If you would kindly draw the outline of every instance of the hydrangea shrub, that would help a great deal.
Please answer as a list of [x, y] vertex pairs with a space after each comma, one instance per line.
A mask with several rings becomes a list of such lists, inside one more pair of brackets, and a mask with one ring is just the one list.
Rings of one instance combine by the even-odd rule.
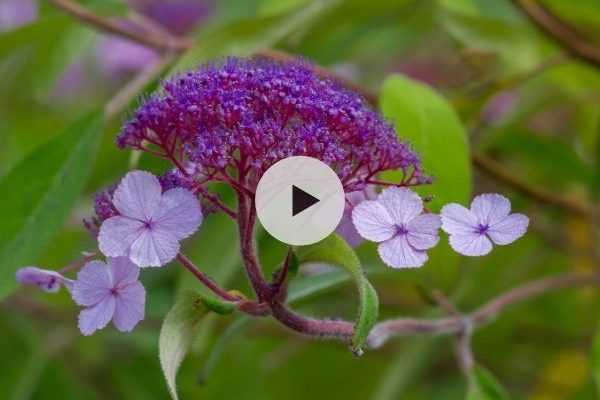
[[[377, 320], [377, 295], [361, 270], [359, 261], [352, 249], [364, 240], [376, 242], [382, 262], [395, 269], [422, 267], [428, 260], [427, 252], [441, 241], [440, 228], [447, 233], [452, 249], [467, 256], [479, 256], [491, 252], [492, 244], [507, 245], [526, 233], [528, 218], [521, 214], [512, 214], [509, 200], [499, 194], [483, 194], [474, 199], [469, 209], [454, 203], [443, 207], [440, 215], [431, 212], [413, 187], [436, 183], [422, 168], [421, 159], [408, 142], [400, 140], [393, 127], [358, 95], [344, 88], [336, 81], [319, 77], [309, 63], [301, 60], [285, 63], [259, 58], [247, 59], [231, 58], [221, 62], [205, 65], [164, 82], [161, 90], [146, 100], [124, 125], [116, 140], [118, 148], [138, 150], [169, 161], [173, 167], [159, 176], [143, 171], [130, 171], [119, 181], [97, 194], [94, 202], [95, 214], [84, 223], [97, 242], [100, 257], [86, 257], [75, 277], [66, 277], [76, 269], [71, 266], [58, 272], [29, 266], [18, 271], [17, 280], [53, 293], [64, 286], [82, 309], [79, 318], [79, 329], [86, 336], [106, 327], [111, 321], [119, 331], [130, 332], [144, 317], [146, 294], [138, 275], [149, 267], [164, 267], [174, 261], [182, 265], [219, 300], [246, 314], [254, 316], [271, 316], [293, 331], [314, 337], [338, 339], [352, 345], [356, 354], [369, 342], [369, 331]], [[289, 272], [302, 249], [291, 248], [272, 279], [265, 278], [256, 250], [254, 195], [258, 181], [268, 168], [281, 159], [298, 155], [314, 157], [328, 164], [339, 176], [348, 197], [346, 213], [337, 231], [348, 241], [332, 240], [312, 252], [313, 260], [343, 264], [356, 279], [362, 307], [356, 322], [306, 317], [290, 309], [286, 303]], [[247, 276], [254, 291], [254, 298], [222, 288], [181, 252], [182, 243], [200, 229], [204, 218], [210, 218], [210, 212], [223, 212], [238, 224], [241, 255]], [[226, 203], [212, 188], [213, 182], [229, 186], [236, 194], [235, 204]], [[400, 171], [398, 181], [386, 181], [380, 175], [386, 171]]]

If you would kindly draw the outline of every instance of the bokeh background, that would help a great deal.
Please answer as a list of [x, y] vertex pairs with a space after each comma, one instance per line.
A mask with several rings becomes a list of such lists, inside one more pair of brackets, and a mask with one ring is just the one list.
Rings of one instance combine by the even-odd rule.
[[[128, 0], [92, 0], [80, 2], [99, 16], [118, 19], [148, 19], [174, 34], [189, 36], [197, 44], [174, 69], [233, 54], [247, 55], [267, 47], [302, 56], [377, 94], [392, 73], [428, 86], [449, 106], [440, 111], [415, 103], [414, 93], [398, 91], [384, 102], [392, 110], [397, 102], [413, 112], [404, 120], [394, 113], [398, 134], [414, 138], [417, 122], [423, 131], [465, 135], [475, 159], [471, 172], [452, 169], [467, 147], [420, 147], [423, 160], [444, 178], [438, 185], [453, 185], [453, 174], [475, 194], [490, 191], [505, 193], [519, 211], [527, 213], [533, 220], [528, 234], [513, 245], [495, 249], [491, 255], [480, 259], [459, 258], [443, 248], [419, 271], [393, 271], [382, 267], [369, 243], [357, 249], [380, 296], [382, 317], [444, 315], [429, 295], [432, 289], [443, 290], [461, 310], [470, 311], [503, 291], [534, 278], [560, 272], [587, 272], [599, 267], [596, 203], [600, 192], [600, 64], [582, 60], [540, 30], [510, 0]], [[235, 315], [206, 318], [177, 378], [182, 399], [463, 399], [468, 385], [455, 360], [452, 337], [401, 337], [357, 359], [340, 343], [308, 340], [295, 335], [268, 319], [248, 321]], [[46, 145], [84, 115], [101, 109], [127, 85], [159, 60], [157, 51], [98, 31], [58, 10], [46, 1], [0, 0], [0, 188], [0, 200], [17, 197], [48, 177], [43, 156]], [[165, 399], [169, 397], [160, 368], [157, 344], [161, 321], [172, 305], [178, 288], [191, 284], [184, 270], [174, 265], [143, 275], [148, 295], [147, 318], [129, 335], [109, 328], [86, 338], [76, 328], [77, 308], [65, 292], [53, 295], [14, 286], [9, 254], [2, 255], [0, 269], [4, 297], [0, 301], [0, 399]], [[592, 350], [598, 322], [600, 300], [598, 288], [557, 291], [513, 307], [473, 335], [474, 358], [494, 375], [511, 399], [598, 399], [594, 376], [600, 372]], [[123, 112], [106, 124], [98, 151], [83, 155], [93, 169], [66, 220], [53, 221], [60, 229], [42, 249], [24, 258], [30, 263], [57, 270], [95, 245], [80, 221], [92, 213], [93, 193], [116, 181], [131, 167], [132, 154], [117, 149], [113, 140], [128, 112]], [[234, 225], [222, 215], [212, 215], [185, 249], [198, 265], [223, 285], [250, 293], [240, 263]], [[308, 290], [293, 306], [306, 314], [353, 318], [356, 306], [356, 291], [348, 281], [334, 280], [319, 290]], [[600, 2], [596, 0], [543, 0], [544, 9], [575, 30], [580, 39], [600, 48]], [[260, 248], [264, 265], [274, 266], [286, 249], [261, 233]], [[13, 238], [7, 208], [0, 205], [0, 249]], [[37, 173], [25, 181], [8, 181], [14, 168], [28, 168], [20, 161], [28, 159]], [[143, 155], [138, 167], [160, 172], [168, 166]], [[325, 267], [313, 266], [300, 275], [317, 281]], [[427, 192], [436, 195], [436, 182]], [[69, 152], [87, 151], [74, 146]]]

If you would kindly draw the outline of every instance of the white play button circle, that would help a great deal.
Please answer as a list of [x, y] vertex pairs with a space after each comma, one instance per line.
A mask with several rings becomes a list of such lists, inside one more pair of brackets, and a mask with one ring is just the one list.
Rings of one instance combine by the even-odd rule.
[[256, 194], [256, 209], [259, 220], [265, 229], [275, 238], [290, 245], [307, 245], [315, 243], [325, 238], [335, 230], [343, 215], [345, 204], [345, 196], [342, 184], [334, 171], [324, 163], [315, 158], [303, 156], [294, 156], [279, 161], [269, 168], [263, 175], [258, 184]]

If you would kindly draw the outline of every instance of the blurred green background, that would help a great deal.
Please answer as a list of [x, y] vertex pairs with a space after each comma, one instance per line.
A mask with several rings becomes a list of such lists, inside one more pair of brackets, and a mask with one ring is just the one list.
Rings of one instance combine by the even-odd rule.
[[[182, 0], [148, 1], [91, 0], [80, 2], [99, 16], [116, 19], [144, 15], [172, 32], [192, 37], [196, 46], [164, 71], [169, 74], [216, 57], [251, 54], [268, 47], [302, 56], [379, 95], [385, 80], [381, 106], [401, 136], [412, 139], [437, 182], [425, 190], [440, 200], [468, 201], [468, 193], [501, 192], [512, 198], [513, 208], [532, 217], [529, 233], [513, 245], [495, 249], [490, 256], [476, 259], [460, 258], [441, 246], [426, 266], [417, 271], [395, 271], [384, 268], [369, 243], [357, 249], [381, 300], [381, 317], [444, 315], [427, 295], [433, 288], [445, 292], [461, 310], [469, 311], [498, 294], [530, 279], [554, 273], [592, 270], [598, 266], [598, 230], [595, 218], [539, 202], [465, 163], [470, 152], [493, 158], [504, 172], [521, 181], [579, 204], [597, 204], [600, 187], [600, 67], [568, 56], [566, 50], [538, 30], [525, 15], [508, 0], [272, 0], [186, 1], [195, 7], [179, 13], [164, 11]], [[14, 260], [57, 270], [95, 245], [80, 221], [92, 213], [93, 193], [119, 179], [129, 168], [131, 154], [117, 149], [113, 140], [131, 109], [112, 119], [103, 129], [99, 148], [74, 141], [54, 163], [80, 151], [66, 171], [92, 168], [82, 192], [72, 187], [73, 206], [48, 216], [39, 227], [49, 242], [36, 247], [35, 235], [1, 258], [0, 281], [5, 296], [0, 303], [0, 399], [167, 399], [168, 394], [160, 368], [157, 343], [161, 321], [173, 303], [177, 289], [190, 284], [190, 277], [176, 264], [142, 275], [148, 294], [147, 317], [132, 334], [122, 334], [110, 327], [89, 337], [80, 336], [76, 324], [78, 310], [65, 292], [53, 295], [14, 286]], [[384, 347], [356, 358], [340, 343], [308, 340], [291, 333], [269, 319], [247, 321], [236, 315], [207, 317], [178, 377], [181, 399], [462, 399], [468, 386], [455, 360], [451, 337], [421, 337], [395, 338]], [[7, 205], [48, 178], [54, 165], [44, 157], [51, 141], [81, 117], [102, 108], [159, 57], [156, 53], [92, 29], [44, 1], [0, 0], [0, 186]], [[592, 346], [598, 321], [599, 290], [583, 289], [552, 293], [509, 309], [491, 324], [476, 332], [472, 342], [476, 360], [494, 375], [512, 399], [598, 399]], [[211, 215], [185, 249], [201, 268], [223, 285], [250, 294], [239, 259], [235, 225], [222, 215]], [[355, 288], [348, 282], [333, 275], [333, 283], [301, 295], [293, 307], [309, 315], [353, 318], [356, 306]], [[544, 7], [600, 48], [600, 0], [544, 0]], [[286, 250], [272, 239], [261, 234], [261, 258], [268, 269], [274, 267]], [[16, 228], [8, 223], [10, 207], [0, 207], [0, 248], [11, 240]], [[160, 172], [168, 166], [144, 154], [138, 167]], [[19, 180], [10, 171], [15, 167], [36, 171], [33, 179]], [[297, 279], [323, 281], [306, 271]]]

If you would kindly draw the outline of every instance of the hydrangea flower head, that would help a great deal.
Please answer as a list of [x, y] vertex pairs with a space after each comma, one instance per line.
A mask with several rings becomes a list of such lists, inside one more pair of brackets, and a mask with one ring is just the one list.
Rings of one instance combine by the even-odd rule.
[[420, 197], [408, 188], [391, 187], [382, 191], [376, 200], [364, 201], [354, 208], [352, 219], [359, 234], [368, 240], [380, 243], [378, 247], [379, 255], [386, 264], [392, 268], [421, 267], [428, 259], [426, 251], [436, 245], [439, 240], [438, 231], [441, 224], [440, 216], [429, 213], [423, 214], [423, 203]]
[[90, 335], [96, 331], [103, 328], [112, 320], [116, 328], [123, 332], [129, 332], [144, 318], [145, 298], [145, 289], [138, 279], [140, 269], [125, 257], [109, 258], [107, 264], [100, 261], [92, 261], [86, 264], [79, 272], [76, 280], [73, 285], [72, 294], [74, 301], [85, 308], [79, 314], [79, 327], [83, 335]]
[[63, 276], [63, 275], [56, 271], [42, 269], [30, 266], [21, 268], [16, 273], [16, 279], [18, 283], [33, 285], [37, 286], [44, 291], [54, 293], [58, 291], [63, 284], [69, 291], [72, 287], [73, 281]]
[[145, 150], [147, 144], [155, 145], [168, 157], [184, 164], [183, 158], [197, 163], [200, 173], [215, 181], [229, 182], [233, 176], [242, 178], [249, 189], [253, 190], [265, 170], [282, 158], [301, 155], [314, 157], [328, 164], [339, 176], [348, 192], [362, 190], [380, 171], [398, 169], [404, 172], [403, 184], [419, 184], [429, 181], [422, 173], [419, 158], [406, 144], [399, 141], [393, 128], [368, 106], [360, 96], [343, 88], [334, 81], [320, 78], [309, 64], [301, 61], [282, 63], [260, 58], [247, 60], [232, 58], [219, 65], [208, 65], [182, 75], [165, 83], [163, 92], [149, 99], [123, 129], [117, 140], [119, 146]]
[[510, 201], [502, 195], [496, 194], [483, 194], [473, 198], [470, 210], [454, 202], [445, 206], [441, 209], [442, 229], [450, 235], [450, 245], [457, 252], [467, 256], [481, 256], [489, 253], [492, 249], [492, 242], [498, 245], [507, 245], [521, 237], [526, 232], [529, 222], [528, 217], [522, 214], [510, 214], [511, 208]]
[[125, 176], [113, 194], [112, 203], [119, 214], [105, 220], [101, 225], [98, 238], [100, 251], [108, 257], [128, 256], [136, 265], [142, 267], [164, 265], [177, 256], [180, 246], [178, 242], [195, 232], [202, 222], [202, 212], [197, 198], [188, 190], [178, 187], [163, 192], [159, 180], [152, 174], [141, 171], [132, 171]]

